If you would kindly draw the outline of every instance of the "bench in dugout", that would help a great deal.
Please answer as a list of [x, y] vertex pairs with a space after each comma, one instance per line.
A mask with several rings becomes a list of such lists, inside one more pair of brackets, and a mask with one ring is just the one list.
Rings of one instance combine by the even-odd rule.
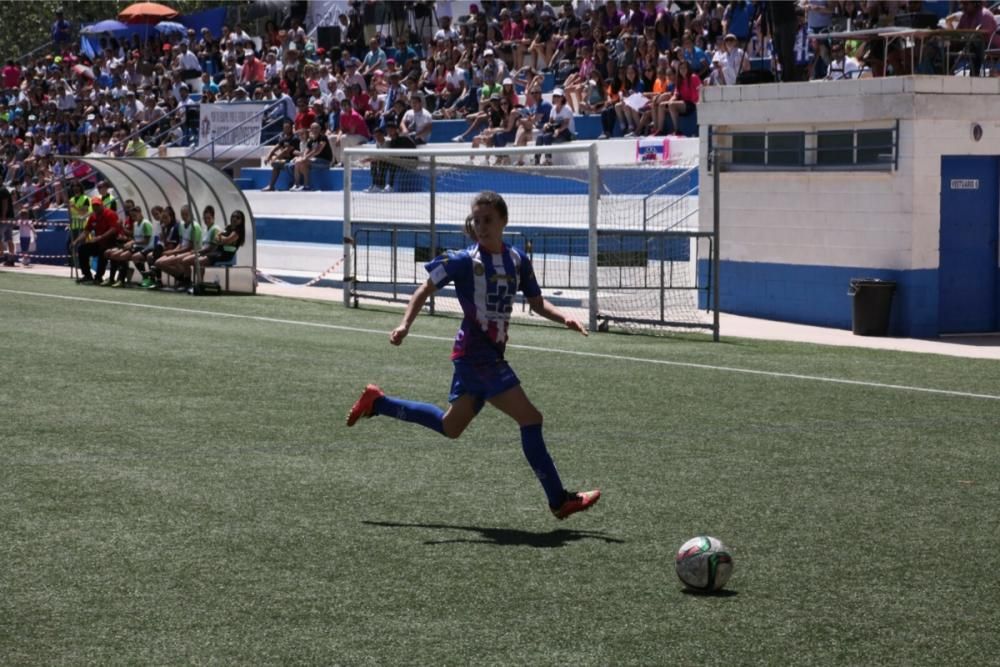
[[202, 281], [196, 288], [196, 293], [204, 293], [208, 292], [221, 293], [226, 292], [255, 293], [256, 279], [254, 268], [249, 265], [240, 263], [241, 256], [247, 256], [247, 250], [241, 247], [230, 260], [205, 267]]

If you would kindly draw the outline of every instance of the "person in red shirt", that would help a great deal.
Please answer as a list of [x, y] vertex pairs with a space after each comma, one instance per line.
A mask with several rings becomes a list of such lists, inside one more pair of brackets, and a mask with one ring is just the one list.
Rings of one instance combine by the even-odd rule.
[[702, 83], [700, 77], [692, 71], [691, 64], [682, 58], [678, 64], [678, 71], [675, 84], [675, 89], [671, 98], [667, 103], [667, 109], [670, 115], [672, 123], [672, 133], [680, 136], [679, 123], [679, 117], [693, 113], [700, 98], [700, 90]]
[[349, 90], [351, 102], [354, 110], [364, 118], [371, 110], [370, 98], [369, 94], [364, 91], [359, 84], [351, 84]]
[[21, 70], [14, 60], [8, 60], [2, 71], [4, 89], [9, 90], [17, 90], [19, 87], [21, 75]]
[[315, 114], [310, 107], [307, 99], [303, 97], [298, 99], [297, 104], [298, 111], [294, 121], [294, 128], [296, 131], [304, 129], [307, 131], [316, 120]]
[[355, 110], [351, 98], [345, 98], [341, 103], [340, 123], [338, 131], [330, 134], [330, 140], [333, 157], [333, 165], [343, 161], [343, 149], [364, 144], [370, 142], [370, 134], [364, 117]]
[[[98, 283], [102, 281], [107, 262], [104, 251], [113, 246], [117, 237], [122, 231], [117, 214], [110, 209], [105, 207], [103, 200], [99, 197], [94, 197], [91, 202], [93, 212], [87, 221], [82, 234], [75, 239], [74, 244], [79, 246], [76, 250], [78, 254], [78, 264], [82, 273], [81, 277], [77, 279], [77, 283]], [[91, 272], [91, 259], [94, 255], [98, 258], [96, 278]], [[91, 239], [81, 243], [82, 239]]]
[[265, 72], [266, 64], [256, 56], [256, 51], [244, 59], [240, 74], [239, 82], [241, 86], [246, 88], [251, 95], [255, 88], [265, 82]]

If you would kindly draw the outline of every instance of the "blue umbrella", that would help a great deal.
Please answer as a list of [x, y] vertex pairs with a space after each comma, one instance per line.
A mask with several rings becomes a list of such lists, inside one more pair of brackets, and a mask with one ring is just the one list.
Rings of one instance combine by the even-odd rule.
[[162, 34], [178, 33], [182, 34], [186, 34], [187, 30], [187, 26], [177, 22], [169, 21], [161, 21], [155, 25], [155, 29]]
[[118, 33], [130, 31], [131, 27], [117, 20], [110, 19], [84, 26], [79, 32], [84, 35], [97, 35], [105, 33]]

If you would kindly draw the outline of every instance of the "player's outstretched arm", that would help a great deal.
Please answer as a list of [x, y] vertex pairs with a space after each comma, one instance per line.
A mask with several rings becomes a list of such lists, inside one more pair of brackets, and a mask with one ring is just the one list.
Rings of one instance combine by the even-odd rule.
[[570, 329], [578, 332], [585, 336], [589, 335], [586, 328], [579, 322], [573, 318], [566, 315], [560, 310], [546, 300], [541, 296], [531, 298], [527, 299], [529, 306], [534, 312], [551, 321], [561, 324]]
[[390, 334], [390, 343], [394, 345], [401, 345], [405, 337], [406, 337], [413, 322], [421, 311], [427, 299], [436, 291], [436, 287], [432, 280], [428, 279], [425, 283], [420, 286], [413, 294], [406, 308], [402, 322]]

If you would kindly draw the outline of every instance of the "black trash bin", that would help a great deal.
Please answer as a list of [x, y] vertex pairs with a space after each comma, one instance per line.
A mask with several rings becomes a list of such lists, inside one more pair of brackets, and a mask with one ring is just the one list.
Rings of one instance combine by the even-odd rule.
[[886, 336], [888, 333], [893, 295], [896, 289], [896, 282], [870, 278], [850, 279], [850, 288], [848, 293], [852, 298], [852, 330], [855, 335], [874, 336]]

